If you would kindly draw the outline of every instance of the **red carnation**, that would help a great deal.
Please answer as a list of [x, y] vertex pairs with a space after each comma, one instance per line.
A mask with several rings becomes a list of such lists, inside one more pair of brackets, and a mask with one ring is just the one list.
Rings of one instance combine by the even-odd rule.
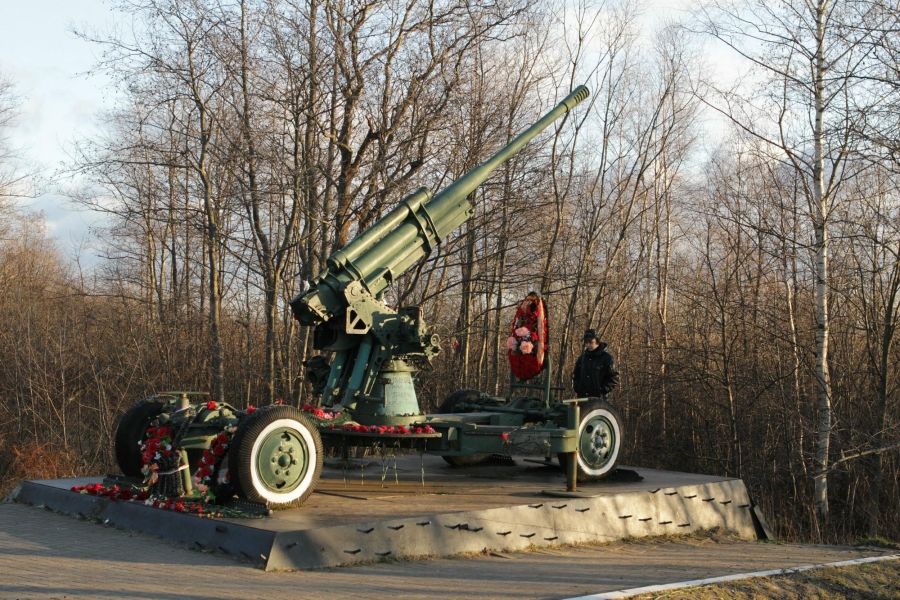
[[223, 445], [218, 445], [213, 449], [213, 453], [217, 456], [222, 456], [227, 452], [227, 448]]
[[155, 427], [151, 427], [147, 429], [145, 433], [146, 437], [151, 437], [155, 436], [157, 432], [157, 428]]
[[222, 433], [218, 434], [217, 439], [218, 444], [226, 444], [228, 441], [228, 437], [225, 433]]
[[127, 501], [131, 500], [133, 496], [131, 490], [125, 489], [127, 490], [123, 490], [120, 494], [120, 498], [125, 501]]
[[163, 451], [163, 456], [167, 457], [171, 456], [172, 452], [172, 451], [168, 449]]
[[315, 409], [314, 413], [317, 418], [323, 419], [325, 418], [325, 414], [324, 410], [320, 409]]
[[502, 433], [501, 434], [501, 439], [504, 441], [508, 441], [509, 437], [508, 433], [504, 432]]
[[159, 500], [153, 500], [152, 505], [155, 508], [159, 508], [160, 504]]
[[157, 431], [157, 435], [161, 438], [167, 436], [171, 434], [170, 430], [165, 426], [161, 426]]
[[214, 401], [208, 401], [205, 407], [209, 410], [215, 410], [217, 407], [217, 403]]
[[415, 433], [418, 434], [422, 434], [423, 432], [423, 428], [419, 427], [415, 428]]
[[207, 467], [204, 466], [197, 471], [197, 476], [201, 479], [203, 479], [211, 475], [211, 469]]
[[72, 486], [70, 489], [70, 491], [77, 492], [79, 492], [79, 490], [78, 486]]
[[142, 501], [143, 501], [149, 498], [149, 492], [146, 490], [141, 490], [135, 498], [135, 500]]
[[408, 434], [409, 432], [409, 430], [404, 426], [399, 426], [397, 432], [397, 433], [404, 434]]
[[306, 413], [312, 412], [316, 409], [309, 403], [305, 403], [301, 408], [302, 412], [308, 412]]
[[253, 413], [256, 409], [257, 408], [252, 405], [251, 405], [247, 408], [246, 413], [248, 415], [249, 415]]

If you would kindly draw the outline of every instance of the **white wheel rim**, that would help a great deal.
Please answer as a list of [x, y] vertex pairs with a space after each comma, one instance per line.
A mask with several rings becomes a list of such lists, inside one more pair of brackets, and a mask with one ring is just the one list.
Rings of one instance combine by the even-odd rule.
[[[292, 502], [302, 497], [309, 488], [315, 475], [318, 461], [317, 448], [312, 434], [304, 425], [293, 419], [285, 418], [274, 421], [266, 426], [255, 438], [251, 449], [250, 462], [251, 483], [256, 493], [269, 502], [282, 504]], [[262, 483], [257, 468], [260, 448], [263, 442], [271, 432], [282, 428], [290, 428], [296, 431], [305, 442], [308, 461], [306, 472], [299, 484], [293, 489], [286, 493], [275, 493]]]
[[615, 464], [621, 445], [621, 433], [618, 420], [612, 412], [604, 408], [600, 408], [592, 411], [583, 417], [578, 432], [579, 447], [586, 426], [594, 419], [600, 418], [604, 419], [609, 423], [614, 435], [614, 445], [608, 455], [609, 457], [605, 464], [598, 469], [591, 468], [583, 459], [580, 450], [578, 453], [578, 461], [581, 468], [585, 473], [591, 476], [598, 476], [603, 475], [611, 470]]

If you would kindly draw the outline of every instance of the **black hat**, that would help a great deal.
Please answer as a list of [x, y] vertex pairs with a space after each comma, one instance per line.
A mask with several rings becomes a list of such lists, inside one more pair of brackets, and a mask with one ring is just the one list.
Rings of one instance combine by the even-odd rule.
[[594, 329], [587, 329], [584, 334], [583, 339], [585, 342], [588, 341], [595, 340], [599, 341], [598, 335]]

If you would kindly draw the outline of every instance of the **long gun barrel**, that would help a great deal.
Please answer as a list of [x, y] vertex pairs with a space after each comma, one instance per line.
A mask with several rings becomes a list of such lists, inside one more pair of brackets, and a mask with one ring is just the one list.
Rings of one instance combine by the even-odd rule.
[[374, 297], [378, 297], [397, 277], [430, 253], [433, 247], [475, 213], [468, 197], [492, 172], [522, 149], [525, 145], [556, 120], [589, 96], [589, 90], [584, 86], [579, 86], [553, 109], [484, 163], [471, 170], [432, 198], [424, 187], [406, 197], [385, 216], [342, 249], [337, 251], [327, 259], [327, 266], [312, 282], [311, 288], [290, 302], [294, 313], [301, 324], [314, 325], [343, 313], [347, 305], [343, 290], [352, 282], [357, 281]]

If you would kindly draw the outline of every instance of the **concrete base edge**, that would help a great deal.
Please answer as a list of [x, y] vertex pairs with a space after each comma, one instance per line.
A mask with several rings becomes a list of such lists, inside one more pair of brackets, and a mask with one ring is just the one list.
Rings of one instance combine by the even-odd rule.
[[539, 498], [528, 504], [481, 510], [279, 532], [265, 530], [265, 520], [254, 521], [255, 527], [161, 510], [126, 502], [116, 502], [34, 482], [24, 482], [14, 500], [70, 514], [79, 514], [134, 531], [155, 535], [201, 550], [220, 552], [256, 563], [268, 570], [321, 568], [404, 557], [443, 556], [490, 551], [511, 551], [565, 544], [607, 542], [625, 538], [679, 534], [716, 528], [731, 531], [745, 539], [758, 539], [751, 502], [743, 482], [737, 479], [718, 482], [583, 498]]

